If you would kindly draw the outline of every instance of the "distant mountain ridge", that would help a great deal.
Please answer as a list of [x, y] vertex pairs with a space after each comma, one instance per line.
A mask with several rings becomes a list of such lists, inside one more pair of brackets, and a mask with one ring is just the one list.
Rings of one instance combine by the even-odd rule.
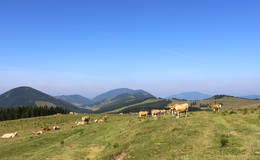
[[63, 95], [59, 96], [55, 96], [55, 98], [63, 100], [68, 102], [72, 104], [80, 107], [90, 105], [94, 103], [93, 101], [87, 98], [80, 95]]
[[212, 97], [212, 95], [202, 93], [198, 92], [185, 92], [178, 94], [167, 97], [170, 98], [183, 99], [188, 100], [200, 100], [207, 99]]
[[260, 95], [250, 95], [246, 96], [242, 96], [242, 98], [253, 99], [260, 99]]
[[30, 87], [18, 87], [4, 93], [5, 94], [0, 95], [0, 107], [4, 107], [5, 108], [9, 107], [28, 106], [52, 106], [57, 107], [55, 106], [63, 107], [68, 110], [70, 111], [77, 112], [91, 112], [90, 110], [82, 109], [84, 108], [79, 108], [65, 101], [57, 99], [49, 95]]
[[126, 88], [119, 88], [117, 89], [111, 90], [97, 96], [93, 99], [93, 101], [98, 102], [102, 101], [106, 99], [110, 99], [125, 93], [128, 94], [133, 94], [140, 93], [145, 96], [147, 96], [154, 97], [154, 96], [147, 92], [143, 90], [134, 90]]
[[130, 94], [128, 93], [124, 93], [110, 99], [110, 98], [104, 100], [98, 103], [91, 107], [95, 110], [95, 113], [101, 113], [106, 112], [117, 109], [133, 104], [139, 103], [148, 99], [152, 99], [155, 98], [155, 97], [149, 94], [147, 94], [143, 92], [138, 92]]

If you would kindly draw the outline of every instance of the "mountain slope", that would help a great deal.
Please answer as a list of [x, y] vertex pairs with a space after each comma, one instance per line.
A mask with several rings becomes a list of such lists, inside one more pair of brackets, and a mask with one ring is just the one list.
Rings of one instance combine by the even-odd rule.
[[110, 99], [120, 95], [123, 94], [134, 94], [139, 93], [145, 96], [153, 97], [154, 96], [149, 93], [145, 91], [141, 90], [134, 90], [126, 88], [120, 88], [118, 89], [111, 90], [109, 91], [104, 93], [97, 96], [93, 99], [93, 101], [98, 102], [102, 101], [106, 99]]
[[206, 99], [211, 97], [211, 95], [205, 94], [198, 92], [186, 92], [182, 93], [170, 96], [169, 98], [183, 99], [188, 100], [201, 100]]
[[82, 109], [84, 108], [79, 108], [69, 103], [55, 98], [37, 90], [30, 87], [17, 87], [19, 88], [15, 88], [1, 95], [0, 96], [0, 106], [5, 108], [9, 107], [28, 106], [46, 106], [44, 105], [51, 106], [56, 106], [63, 107], [66, 109], [70, 111], [77, 112], [90, 112], [90, 110]]
[[93, 110], [96, 110], [96, 113], [106, 112], [111, 111], [116, 109], [121, 108], [125, 106], [137, 103], [139, 103], [147, 99], [154, 98], [156, 98], [155, 97], [149, 94], [147, 94], [142, 92], [138, 92], [136, 93], [131, 94], [127, 93], [121, 94], [115, 97], [110, 99], [106, 99], [98, 103], [93, 106], [92, 107]]
[[80, 95], [63, 95], [59, 96], [55, 96], [55, 98], [63, 100], [77, 106], [85, 106], [93, 104], [93, 101], [87, 98]]

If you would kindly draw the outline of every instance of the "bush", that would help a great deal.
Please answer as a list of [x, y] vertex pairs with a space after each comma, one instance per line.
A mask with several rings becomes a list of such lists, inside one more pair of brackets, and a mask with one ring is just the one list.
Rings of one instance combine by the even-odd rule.
[[248, 109], [244, 109], [244, 110], [243, 114], [247, 114], [248, 113]]
[[118, 142], [117, 144], [116, 142], [113, 146], [114, 148], [118, 148], [119, 146]]
[[225, 147], [229, 142], [228, 137], [227, 135], [222, 135], [220, 139], [220, 141], [221, 147]]
[[229, 114], [236, 114], [236, 112], [232, 110], [232, 111], [229, 112]]

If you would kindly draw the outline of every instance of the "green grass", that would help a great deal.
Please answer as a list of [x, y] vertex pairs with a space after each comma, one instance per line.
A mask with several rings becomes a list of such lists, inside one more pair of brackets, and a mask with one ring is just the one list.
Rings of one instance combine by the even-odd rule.
[[[247, 113], [243, 110], [234, 110], [232, 114], [227, 111], [222, 111], [218, 113], [208, 112], [204, 111], [200, 112], [190, 112], [188, 118], [183, 118], [177, 119], [171, 115], [161, 116], [157, 119], [150, 117], [147, 118], [127, 115], [109, 115], [108, 122], [99, 124], [93, 123], [94, 119], [103, 117], [105, 115], [91, 115], [91, 124], [83, 126], [75, 126], [74, 122], [81, 119], [82, 115], [71, 115], [53, 116], [24, 119], [0, 122], [0, 135], [10, 132], [18, 131], [18, 136], [13, 139], [0, 139], [0, 160], [17, 160], [30, 159], [41, 160], [45, 159], [52, 160], [68, 160], [73, 159], [77, 160], [116, 159], [119, 157], [126, 159], [139, 159], [158, 160], [156, 159], [171, 160], [173, 159], [184, 160], [192, 159], [197, 160], [206, 160], [211, 159], [232, 160], [243, 159], [258, 160], [260, 157], [256, 152], [260, 152], [260, 109], [248, 109]], [[51, 127], [58, 124], [62, 130], [45, 132], [39, 136], [33, 136], [31, 131], [37, 131], [44, 127]], [[254, 110], [253, 114], [250, 110]]]

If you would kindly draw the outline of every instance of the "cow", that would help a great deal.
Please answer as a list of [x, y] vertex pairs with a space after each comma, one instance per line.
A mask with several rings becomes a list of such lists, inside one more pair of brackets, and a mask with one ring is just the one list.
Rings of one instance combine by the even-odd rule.
[[0, 138], [8, 139], [9, 138], [13, 138], [19, 133], [17, 132], [13, 132], [15, 133], [9, 133], [5, 134]]
[[160, 110], [160, 113], [165, 115], [167, 112], [167, 110], [163, 109], [164, 110]]
[[44, 133], [41, 131], [36, 131], [31, 134], [36, 135], [40, 135]]
[[42, 129], [45, 131], [50, 131], [51, 129], [47, 127]]
[[220, 104], [213, 104], [212, 107], [213, 111], [219, 110], [218, 111], [218, 113], [221, 108], [223, 106]]
[[162, 112], [159, 110], [151, 110], [151, 114], [152, 116], [156, 116], [160, 114]]
[[53, 126], [53, 130], [59, 130], [61, 128], [58, 126]]
[[81, 125], [85, 125], [85, 121], [78, 121], [80, 122], [76, 121], [75, 123], [77, 126]]
[[103, 119], [106, 123], [106, 120], [107, 122], [108, 116], [104, 116]]
[[140, 111], [139, 113], [139, 117], [146, 116], [148, 116], [148, 112], [146, 111]]
[[95, 123], [100, 123], [105, 122], [101, 119], [97, 119], [96, 118]]
[[82, 117], [82, 123], [83, 121], [88, 124], [90, 120], [90, 117], [88, 116], [84, 116], [86, 117]]
[[173, 110], [176, 116], [176, 118], [179, 118], [180, 117], [180, 113], [186, 112], [185, 113], [185, 117], [187, 117], [187, 114], [189, 106], [188, 103], [183, 103], [185, 104], [177, 104], [171, 105], [172, 112], [173, 114]]

